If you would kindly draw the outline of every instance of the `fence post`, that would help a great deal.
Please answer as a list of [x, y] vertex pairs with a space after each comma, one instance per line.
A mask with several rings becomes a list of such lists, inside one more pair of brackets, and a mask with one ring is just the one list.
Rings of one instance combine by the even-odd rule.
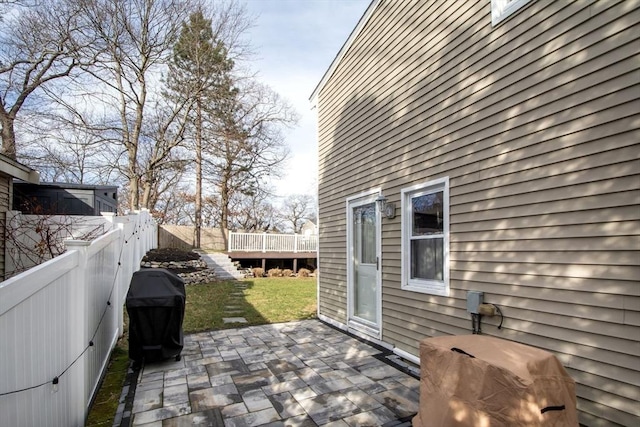
[[266, 232], [263, 232], [262, 241], [262, 252], [266, 252], [266, 240], [267, 236]]
[[153, 220], [149, 210], [144, 208], [139, 211], [139, 219], [138, 219], [140, 228], [143, 233], [143, 240], [144, 244], [142, 254], [143, 257], [149, 249], [157, 247], [158, 241], [157, 228], [151, 224]]
[[[294, 233], [294, 253], [297, 253], [298, 251], [298, 234], [296, 233]], [[295, 270], [295, 267], [294, 268]]]
[[69, 312], [71, 323], [79, 326], [80, 333], [74, 334], [71, 339], [72, 354], [83, 354], [76, 362], [74, 369], [77, 374], [73, 376], [75, 380], [73, 384], [63, 384], [63, 379], [60, 380], [59, 388], [65, 386], [70, 388], [72, 394], [77, 395], [72, 400], [74, 406], [73, 410], [76, 420], [84, 422], [87, 414], [91, 388], [87, 374], [87, 357], [84, 351], [89, 344], [90, 335], [89, 314], [90, 305], [88, 298], [88, 274], [87, 270], [89, 241], [65, 239], [65, 245], [68, 251], [78, 251], [78, 264], [74, 278], [75, 283], [73, 295], [74, 304], [78, 309]]
[[127, 227], [131, 231], [130, 221], [128, 217], [116, 216], [111, 215], [104, 218], [112, 224], [112, 230], [119, 230], [117, 247], [116, 248], [116, 262], [115, 293], [113, 299], [117, 315], [117, 320], [118, 336], [121, 337], [124, 333], [124, 312], [123, 306], [128, 288], [128, 281], [132, 273], [129, 262], [123, 262], [123, 259], [130, 256], [127, 251], [129, 242], [126, 239]]

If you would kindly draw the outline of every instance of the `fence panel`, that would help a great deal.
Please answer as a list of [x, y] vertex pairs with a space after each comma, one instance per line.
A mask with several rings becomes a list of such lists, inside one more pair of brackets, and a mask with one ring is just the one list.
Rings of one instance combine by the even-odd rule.
[[89, 405], [108, 362], [109, 355], [121, 331], [122, 306], [133, 271], [138, 269], [142, 255], [157, 243], [155, 225], [147, 211], [138, 214], [111, 220], [117, 225], [112, 231], [93, 241], [68, 241], [68, 252], [0, 283], [0, 385], [0, 411], [2, 425], [21, 426], [83, 426]]
[[119, 249], [120, 239], [120, 231], [114, 231], [100, 238], [87, 248], [85, 283], [80, 285], [86, 288], [88, 309], [86, 323], [88, 327], [88, 342], [93, 343], [88, 353], [86, 383], [86, 398], [90, 400], [96, 389], [97, 385], [108, 361], [109, 355], [121, 332], [117, 312], [121, 307], [113, 297], [118, 295], [117, 271], [118, 263], [117, 253]]
[[[79, 263], [79, 255], [74, 250], [0, 284], [0, 401], [0, 411], [4, 424], [15, 426], [80, 425], [84, 422], [82, 404], [85, 400], [84, 367], [82, 357], [73, 364], [74, 359], [82, 353], [84, 348], [84, 332], [77, 326], [82, 324], [84, 294], [76, 291], [78, 283], [75, 271]], [[53, 381], [57, 376], [59, 380], [56, 393]]]
[[[185, 226], [164, 224], [159, 226], [158, 231], [158, 248], [175, 248], [185, 250], [192, 250], [195, 246], [195, 226]], [[224, 251], [226, 249], [225, 238], [220, 228], [215, 228], [203, 227], [201, 230], [200, 248], [205, 249]]]

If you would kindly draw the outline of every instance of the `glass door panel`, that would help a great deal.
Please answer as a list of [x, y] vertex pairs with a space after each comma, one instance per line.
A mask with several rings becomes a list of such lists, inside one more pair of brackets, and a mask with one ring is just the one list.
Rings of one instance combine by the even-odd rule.
[[373, 323], [377, 323], [377, 260], [377, 238], [376, 209], [375, 202], [352, 207], [352, 245], [353, 251], [352, 255], [353, 269], [353, 288], [352, 293], [353, 297], [352, 310], [353, 316]]

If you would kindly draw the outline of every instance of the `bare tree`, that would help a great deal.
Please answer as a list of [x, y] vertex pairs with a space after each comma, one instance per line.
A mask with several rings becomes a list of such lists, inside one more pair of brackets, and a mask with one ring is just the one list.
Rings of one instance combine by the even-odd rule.
[[155, 110], [152, 114], [146, 114], [150, 120], [146, 127], [151, 131], [150, 135], [140, 139], [138, 151], [139, 170], [141, 174], [140, 180], [141, 196], [141, 205], [149, 209], [153, 209], [160, 193], [170, 189], [179, 182], [183, 175], [189, 162], [188, 158], [177, 151], [184, 139], [184, 134], [188, 121], [188, 105], [181, 109], [173, 105], [168, 108]]
[[159, 224], [189, 225], [193, 224], [193, 212], [194, 196], [183, 186], [177, 185], [173, 190], [161, 193], [158, 198], [155, 205], [156, 207], [152, 213], [154, 217]]
[[[189, 109], [191, 100], [186, 97], [172, 99], [170, 104], [162, 98], [160, 88], [161, 73], [166, 70], [171, 50], [178, 36], [182, 21], [189, 15], [190, 3], [185, 0], [87, 0], [84, 12], [91, 20], [92, 30], [98, 39], [94, 53], [98, 60], [96, 64], [86, 69], [105, 89], [95, 96], [101, 103], [105, 103], [118, 113], [118, 126], [112, 129], [120, 135], [118, 143], [124, 150], [122, 170], [128, 181], [129, 205], [132, 209], [150, 208], [150, 186], [154, 181], [154, 167], [163, 164], [174, 148], [180, 144], [184, 129], [185, 109]], [[154, 145], [156, 151], [145, 159], [151, 163], [141, 168], [140, 151], [143, 140]], [[160, 113], [153, 118], [160, 121], [150, 129], [144, 127], [150, 124], [150, 112]]]
[[91, 43], [86, 34], [78, 2], [71, 0], [41, 0], [37, 6], [27, 7], [19, 2], [13, 4], [12, 13], [4, 16], [0, 30], [0, 133], [2, 140], [2, 153], [12, 158], [16, 158], [16, 140], [15, 121], [18, 114], [37, 90], [55, 80], [70, 76], [75, 69], [84, 62], [89, 63], [94, 59], [81, 53], [85, 47]]
[[[12, 100], [23, 100], [5, 111], [10, 123], [15, 155], [14, 122], [28, 95], [33, 100], [35, 90], [56, 103], [32, 109], [47, 116], [45, 120], [23, 120], [24, 108], [17, 123], [31, 125], [19, 137], [28, 143], [24, 158], [51, 178], [77, 182], [122, 183], [128, 209], [148, 208], [163, 217], [185, 222], [192, 221], [229, 228], [229, 218], [244, 201], [244, 197], [256, 197], [263, 192], [268, 178], [280, 176], [282, 165], [288, 153], [280, 132], [281, 127], [295, 123], [295, 115], [290, 107], [268, 88], [256, 82], [239, 63], [250, 53], [242, 34], [250, 24], [237, 2], [199, 4], [212, 30], [207, 37], [224, 52], [225, 62], [232, 61], [233, 67], [225, 69], [224, 81], [201, 79], [199, 85], [184, 85], [185, 91], [177, 91], [167, 98], [165, 89], [182, 24], [197, 7], [194, 0], [42, 0], [54, 10], [58, 26], [68, 23], [73, 36], [68, 39], [69, 52], [62, 50], [46, 69], [48, 73], [59, 72], [47, 80], [45, 66], [32, 61], [16, 61], [11, 69], [6, 58], [48, 31], [21, 34], [26, 42], [0, 47], [0, 85], [3, 109]], [[197, 194], [193, 202], [171, 214], [172, 192], [190, 193], [187, 175], [194, 164], [200, 164], [208, 191]], [[42, 78], [30, 86], [19, 87], [39, 73]], [[17, 16], [31, 16], [28, 11], [43, 13], [39, 5]], [[198, 139], [201, 150], [187, 150]], [[223, 91], [203, 91], [217, 84]], [[62, 7], [78, 6], [72, 14]], [[187, 207], [202, 214], [187, 213]], [[201, 161], [193, 153], [202, 151]]]
[[236, 98], [231, 100], [222, 116], [216, 114], [208, 124], [207, 135], [214, 139], [207, 145], [206, 156], [204, 160], [206, 175], [217, 189], [220, 201], [219, 224], [225, 234], [229, 227], [230, 203], [242, 195], [252, 196], [265, 186], [267, 178], [282, 176], [280, 168], [288, 154], [288, 149], [284, 143], [280, 132], [281, 127], [295, 123], [296, 115], [290, 106], [269, 88], [254, 81], [245, 81], [238, 90]]
[[232, 201], [230, 208], [230, 229], [239, 230], [243, 230], [247, 232], [255, 232], [278, 231], [282, 229], [277, 209], [268, 200], [263, 192], [259, 192], [254, 195], [241, 197], [236, 201]]
[[306, 221], [315, 219], [315, 202], [313, 197], [309, 195], [299, 194], [289, 195], [284, 201], [280, 215], [282, 219], [294, 233], [300, 233], [303, 225]]
[[101, 169], [103, 169], [103, 157], [99, 155], [105, 148], [103, 138], [90, 132], [83, 121], [76, 120], [78, 116], [69, 116], [63, 113], [52, 115], [52, 113], [32, 115], [28, 123], [20, 124], [23, 131], [23, 141], [21, 145], [20, 161], [34, 169], [39, 171], [41, 180], [55, 182], [86, 183], [107, 183], [108, 180], [102, 181]]

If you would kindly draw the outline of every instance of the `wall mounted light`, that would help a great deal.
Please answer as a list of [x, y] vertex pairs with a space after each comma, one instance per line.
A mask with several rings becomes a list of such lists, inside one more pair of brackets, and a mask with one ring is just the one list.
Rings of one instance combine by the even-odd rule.
[[381, 192], [375, 200], [378, 206], [384, 217], [391, 219], [395, 218], [396, 212], [396, 208], [395, 203], [391, 203], [386, 200], [388, 200]]

